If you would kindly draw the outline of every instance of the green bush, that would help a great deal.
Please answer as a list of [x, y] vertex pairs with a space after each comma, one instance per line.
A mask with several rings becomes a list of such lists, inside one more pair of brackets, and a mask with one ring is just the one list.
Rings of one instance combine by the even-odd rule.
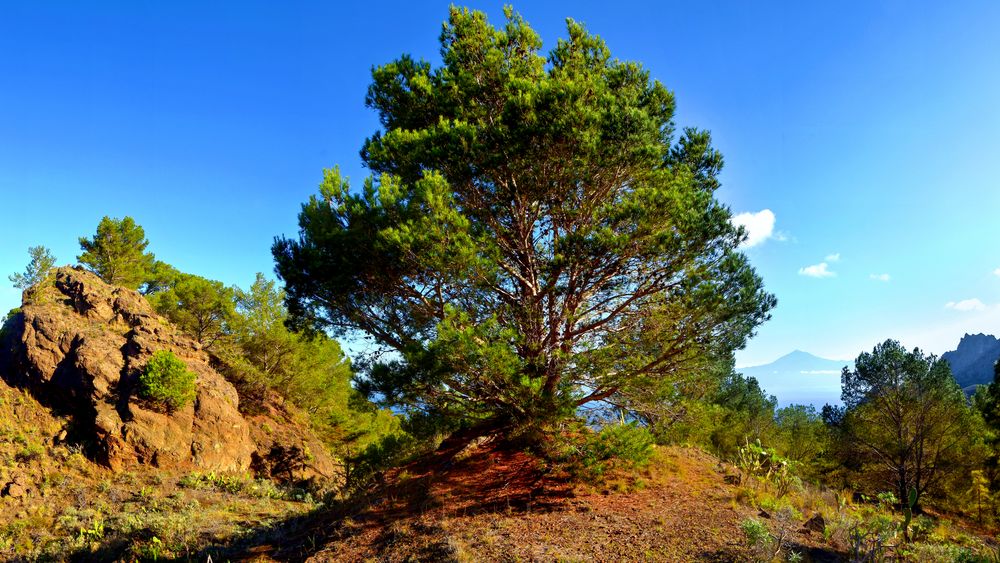
[[15, 456], [16, 461], [25, 463], [35, 461], [41, 458], [45, 451], [45, 448], [39, 444], [32, 443], [27, 445], [16, 453]]
[[741, 522], [740, 526], [744, 535], [745, 543], [752, 555], [754, 560], [768, 560], [773, 553], [773, 548], [774, 540], [767, 526], [758, 520], [751, 518], [747, 518]]
[[641, 466], [646, 464], [652, 455], [654, 438], [647, 428], [634, 423], [612, 424], [604, 427], [589, 444], [589, 455], [600, 461], [617, 460], [627, 465]]
[[914, 518], [910, 526], [910, 535], [912, 541], [923, 541], [929, 538], [934, 529], [936, 523], [932, 517], [925, 515], [919, 515]]
[[648, 463], [653, 453], [654, 438], [647, 428], [633, 422], [609, 424], [596, 433], [586, 429], [574, 436], [568, 436], [554, 447], [554, 452], [550, 455], [555, 461], [563, 463], [572, 475], [585, 481], [598, 481], [609, 470], [614, 467], [628, 468], [641, 467]]
[[369, 445], [357, 455], [345, 457], [346, 471], [346, 480], [344, 488], [350, 493], [356, 493], [362, 491], [377, 474], [389, 468], [399, 465], [413, 455], [417, 454], [421, 449], [422, 442], [406, 432], [401, 432], [384, 436]]
[[13, 326], [13, 322], [16, 316], [21, 312], [20, 308], [15, 308], [10, 310], [0, 323], [0, 346], [9, 334]]
[[848, 531], [848, 544], [851, 561], [881, 561], [885, 559], [886, 555], [896, 544], [900, 529], [900, 525], [890, 516], [869, 508], [856, 513], [857, 519], [851, 525]]
[[172, 353], [168, 351], [157, 351], [148, 362], [139, 378], [139, 395], [169, 412], [178, 410], [195, 398], [195, 387], [196, 375], [188, 370], [185, 364]]
[[179, 487], [198, 490], [214, 490], [230, 494], [262, 499], [271, 499], [300, 502], [313, 502], [312, 494], [305, 489], [294, 487], [280, 487], [268, 479], [255, 479], [248, 475], [243, 474], [207, 473], [194, 472], [182, 477], [177, 483]]

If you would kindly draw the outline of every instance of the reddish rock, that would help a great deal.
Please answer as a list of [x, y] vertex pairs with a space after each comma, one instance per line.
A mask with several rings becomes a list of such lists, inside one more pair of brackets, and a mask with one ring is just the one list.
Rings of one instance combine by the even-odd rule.
[[311, 484], [321, 488], [325, 485], [336, 485], [343, 482], [343, 470], [319, 439], [309, 430], [295, 423], [293, 414], [281, 398], [273, 392], [268, 392], [262, 412], [248, 418], [251, 423], [251, 437], [258, 446], [258, 450], [253, 457], [252, 468], [258, 475], [287, 484]]
[[822, 514], [817, 513], [803, 524], [803, 530], [805, 533], [816, 532], [822, 534], [825, 530], [826, 524]]
[[[22, 381], [42, 401], [69, 410], [82, 428], [89, 428], [101, 450], [99, 456], [102, 462], [115, 469], [138, 463], [167, 467], [193, 467], [223, 471], [248, 469], [255, 449], [248, 423], [239, 412], [237, 390], [209, 365], [210, 357], [192, 340], [158, 316], [140, 293], [106, 284], [95, 275], [77, 268], [58, 268], [53, 283], [27, 293], [20, 317], [12, 327], [21, 329], [13, 341], [13, 364]], [[197, 377], [196, 400], [170, 415], [155, 411], [135, 395], [138, 376], [153, 353], [160, 350], [172, 351]]]
[[21, 498], [30, 495], [32, 488], [30, 484], [23, 475], [18, 475], [5, 485], [0, 493], [2, 496], [14, 498]]

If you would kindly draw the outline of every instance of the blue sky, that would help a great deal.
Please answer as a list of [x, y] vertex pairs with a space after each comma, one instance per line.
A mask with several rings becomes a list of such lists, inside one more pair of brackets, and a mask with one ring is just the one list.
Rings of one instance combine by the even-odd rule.
[[[745, 249], [780, 303], [771, 320], [738, 356], [738, 365], [762, 364], [795, 349], [844, 360], [888, 337], [938, 353], [954, 347], [964, 332], [1000, 332], [1000, 237], [998, 173], [1000, 150], [1000, 2], [573, 2], [516, 5], [550, 47], [564, 32], [564, 17], [571, 16], [605, 39], [615, 57], [641, 61], [678, 96], [678, 124], [710, 129], [727, 162], [719, 197], [752, 225], [757, 244]], [[376, 117], [362, 105], [371, 67], [407, 52], [436, 62], [440, 27], [448, 12], [445, 2], [368, 2], [346, 7], [332, 2], [0, 2], [0, 273], [0, 310], [16, 306], [20, 298], [5, 276], [25, 267], [28, 245], [46, 244], [64, 264], [75, 260], [78, 236], [93, 234], [100, 217], [132, 215], [146, 230], [152, 252], [183, 270], [247, 287], [258, 270], [271, 274], [270, 244], [275, 234], [295, 235], [298, 206], [316, 189], [323, 168], [338, 164], [358, 185], [365, 174], [357, 154], [363, 139], [377, 129]], [[502, 18], [501, 3], [471, 2], [498, 23]]]

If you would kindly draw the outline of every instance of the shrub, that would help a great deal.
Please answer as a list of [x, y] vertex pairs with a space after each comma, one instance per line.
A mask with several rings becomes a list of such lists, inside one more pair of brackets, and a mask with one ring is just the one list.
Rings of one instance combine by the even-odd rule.
[[849, 553], [852, 561], [880, 561], [884, 559], [889, 550], [893, 547], [899, 531], [899, 525], [890, 516], [871, 510], [859, 511], [859, 519], [853, 522], [848, 531]]
[[641, 466], [647, 463], [652, 455], [654, 438], [647, 428], [633, 422], [605, 426], [590, 443], [589, 454], [599, 460], [617, 460], [627, 465]]
[[771, 541], [770, 533], [766, 526], [758, 520], [751, 518], [747, 518], [740, 524], [748, 545], [754, 545]]
[[192, 472], [178, 480], [177, 485], [182, 488], [201, 490], [214, 490], [230, 494], [261, 499], [271, 499], [312, 503], [313, 499], [312, 494], [307, 490], [296, 487], [282, 487], [267, 479], [262, 478], [257, 479], [245, 474], [207, 472], [209, 473]]
[[609, 424], [596, 433], [586, 429], [578, 433], [566, 435], [553, 446], [549, 457], [563, 464], [572, 475], [585, 481], [599, 481], [612, 467], [632, 468], [645, 466], [652, 457], [654, 438], [647, 428], [634, 423]]
[[168, 351], [158, 351], [151, 357], [139, 379], [139, 393], [142, 398], [146, 399], [170, 412], [176, 411], [194, 399], [196, 375], [188, 370], [185, 364], [172, 353]]
[[769, 530], [765, 524], [753, 518], [749, 518], [741, 521], [741, 529], [744, 535], [745, 543], [750, 552], [751, 558], [755, 561], [767, 561], [773, 558], [777, 554], [775, 547], [776, 540], [771, 534]]
[[936, 524], [932, 517], [925, 515], [920, 515], [914, 518], [910, 526], [910, 535], [912, 541], [922, 541], [929, 537], [933, 530]]
[[30, 443], [16, 453], [15, 456], [16, 461], [25, 463], [35, 461], [41, 458], [45, 450], [42, 446], [38, 444]]
[[0, 323], [0, 347], [7, 338], [7, 337], [11, 332], [15, 318], [21, 312], [19, 308], [15, 308], [10, 310]]
[[344, 487], [349, 493], [356, 493], [362, 491], [378, 473], [401, 463], [406, 459], [420, 450], [421, 442], [408, 433], [401, 433], [384, 435], [377, 441], [370, 444], [358, 454], [346, 457], [346, 481]]

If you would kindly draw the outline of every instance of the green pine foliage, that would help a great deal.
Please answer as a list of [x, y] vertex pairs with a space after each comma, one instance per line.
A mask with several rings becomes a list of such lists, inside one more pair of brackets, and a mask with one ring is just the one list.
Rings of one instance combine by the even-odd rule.
[[175, 412], [194, 400], [196, 393], [196, 375], [188, 369], [186, 365], [170, 351], [162, 350], [154, 353], [147, 363], [139, 377], [138, 384], [139, 396], [149, 401], [158, 407], [168, 412]]
[[983, 434], [981, 420], [971, 407], [945, 361], [916, 349], [908, 351], [898, 341], [889, 340], [858, 356], [853, 370], [844, 369], [842, 376], [844, 409], [836, 419], [834, 428], [841, 442], [841, 462], [872, 489], [893, 491], [900, 500], [908, 498], [910, 489], [915, 489], [917, 505], [927, 495], [946, 495], [954, 486], [966, 490], [971, 469], [982, 463], [981, 443]]
[[205, 350], [210, 349], [227, 334], [228, 326], [233, 320], [235, 316], [234, 291], [220, 282], [189, 274], [174, 271], [173, 280], [166, 282], [161, 278], [147, 284], [147, 286], [157, 285], [158, 291], [152, 292], [146, 297], [158, 312], [200, 343]]
[[775, 414], [775, 426], [770, 440], [781, 454], [796, 464], [797, 470], [802, 477], [815, 481], [829, 474], [836, 462], [830, 456], [832, 449], [830, 432], [819, 413], [811, 406], [791, 405], [778, 410]]
[[86, 267], [110, 284], [136, 289], [145, 281], [153, 269], [155, 261], [153, 254], [145, 251], [148, 245], [143, 228], [136, 223], [131, 216], [120, 219], [105, 216], [99, 224], [95, 235], [90, 238], [82, 237], [78, 240], [83, 253], [76, 258], [80, 264]]
[[575, 416], [578, 406], [604, 399], [652, 420], [702, 379], [715, 377], [713, 367], [728, 360], [766, 318], [775, 301], [738, 247], [746, 233], [731, 224], [729, 210], [714, 197], [723, 160], [706, 131], [676, 129], [673, 94], [637, 63], [616, 60], [604, 42], [574, 21], [568, 23], [568, 36], [544, 55], [539, 34], [509, 8], [505, 24], [494, 28], [482, 13], [452, 8], [441, 38], [442, 66], [405, 56], [374, 69], [366, 103], [377, 112], [383, 128], [365, 141], [361, 157], [374, 175], [355, 191], [337, 169], [326, 170], [318, 193], [302, 207], [299, 240], [278, 239], [273, 247], [278, 273], [286, 285], [288, 306], [295, 325], [366, 335], [393, 355], [366, 373], [365, 391], [389, 405], [408, 412], [423, 410], [464, 419], [546, 424]]
[[145, 295], [149, 296], [169, 290], [177, 284], [185, 275], [173, 266], [159, 260], [154, 260], [152, 266], [147, 272], [145, 278], [139, 288], [140, 292]]
[[236, 383], [241, 393], [241, 409], [248, 413], [260, 408], [268, 388], [277, 392], [306, 413], [314, 430], [334, 450], [345, 455], [358, 453], [380, 437], [399, 431], [399, 421], [390, 411], [376, 408], [352, 386], [353, 370], [337, 341], [322, 334], [307, 335], [291, 331], [286, 325], [288, 314], [284, 306], [284, 294], [274, 283], [259, 273], [249, 290], [235, 289], [235, 313], [227, 325], [228, 331], [223, 343], [214, 350], [223, 363], [228, 377]]
[[25, 272], [11, 274], [8, 278], [16, 289], [26, 290], [44, 281], [55, 264], [56, 259], [46, 247], [42, 246], [33, 246], [28, 249], [30, 260], [26, 268]]
[[631, 466], [641, 466], [648, 463], [653, 453], [654, 438], [647, 428], [634, 422], [628, 423], [623, 422], [604, 426], [601, 430], [589, 438], [584, 447], [583, 456], [588, 465], [595, 466], [615, 462]]
[[710, 438], [712, 449], [722, 457], [728, 459], [732, 458], [740, 447], [748, 440], [752, 442], [758, 440], [770, 442], [773, 430], [776, 398], [766, 394], [755, 378], [733, 373], [727, 377], [711, 400], [717, 408]]

